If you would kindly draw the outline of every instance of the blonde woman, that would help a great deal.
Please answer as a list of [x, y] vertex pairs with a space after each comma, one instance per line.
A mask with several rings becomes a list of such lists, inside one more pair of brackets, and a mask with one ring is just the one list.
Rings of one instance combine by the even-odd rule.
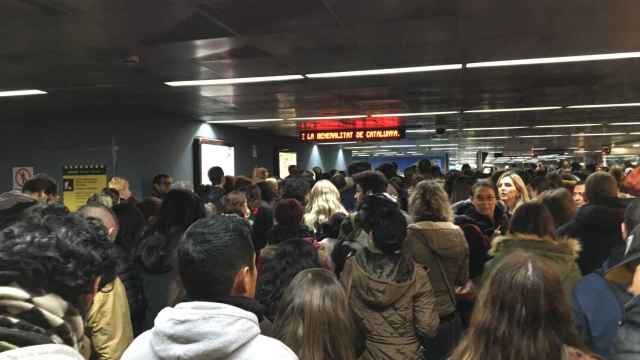
[[337, 213], [348, 214], [341, 203], [341, 198], [338, 189], [328, 180], [321, 180], [314, 185], [309, 195], [309, 199], [304, 217], [305, 224], [311, 229], [316, 231], [319, 225], [328, 221], [331, 216]]
[[530, 197], [526, 185], [520, 176], [511, 172], [507, 172], [500, 176], [497, 183], [499, 199], [507, 206], [509, 216], [513, 215], [517, 207], [530, 200]]

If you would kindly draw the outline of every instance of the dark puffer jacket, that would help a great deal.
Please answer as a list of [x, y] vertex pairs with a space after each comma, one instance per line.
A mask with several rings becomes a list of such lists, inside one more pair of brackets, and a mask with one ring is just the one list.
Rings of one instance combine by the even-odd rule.
[[491, 242], [494, 236], [507, 233], [509, 223], [509, 218], [502, 204], [497, 203], [494, 213], [494, 222], [488, 217], [477, 212], [473, 203], [469, 200], [453, 204], [453, 208], [455, 216], [454, 223], [462, 229], [469, 247], [469, 274], [472, 279], [478, 278], [483, 273], [484, 265], [490, 258], [488, 252], [491, 247]]
[[626, 204], [623, 200], [616, 198], [610, 198], [603, 204], [587, 204], [579, 209], [576, 218], [558, 229], [558, 234], [561, 236], [575, 238], [581, 242], [582, 246], [582, 252], [578, 261], [582, 273], [586, 275], [601, 267], [606, 260], [611, 256], [614, 249], [623, 248], [625, 244], [622, 237], [620, 224], [623, 222]]
[[357, 320], [361, 321], [366, 331], [366, 350], [359, 360], [413, 360], [422, 359], [421, 338], [435, 336], [439, 322], [439, 317], [436, 308], [435, 299], [428, 276], [425, 271], [406, 256], [398, 254], [392, 256], [374, 253], [365, 248], [354, 257], [348, 258], [341, 279], [345, 287], [351, 307]]

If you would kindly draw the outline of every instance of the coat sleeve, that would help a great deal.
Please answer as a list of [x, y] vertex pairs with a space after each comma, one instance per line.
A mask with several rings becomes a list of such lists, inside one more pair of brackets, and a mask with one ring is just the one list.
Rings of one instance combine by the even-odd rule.
[[433, 337], [437, 334], [437, 330], [439, 323], [439, 315], [436, 309], [435, 298], [430, 281], [425, 271], [421, 267], [416, 267], [416, 291], [414, 294], [413, 302], [414, 310], [414, 321], [418, 336], [422, 338], [427, 337]]
[[100, 360], [117, 360], [121, 358], [124, 352], [133, 340], [133, 333], [128, 302], [124, 286], [120, 279], [116, 278], [113, 282], [107, 285], [102, 291], [97, 293], [88, 315], [88, 321], [93, 349]]

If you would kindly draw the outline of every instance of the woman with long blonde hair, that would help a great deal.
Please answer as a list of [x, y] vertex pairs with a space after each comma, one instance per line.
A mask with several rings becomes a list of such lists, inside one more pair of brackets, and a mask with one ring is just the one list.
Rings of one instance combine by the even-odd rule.
[[518, 174], [511, 172], [507, 172], [500, 176], [497, 182], [498, 194], [502, 202], [506, 205], [509, 215], [512, 215], [519, 206], [530, 200], [530, 197], [526, 186], [522, 178]]
[[329, 180], [321, 180], [314, 185], [309, 195], [309, 200], [306, 207], [306, 213], [304, 217], [304, 222], [310, 229], [317, 230], [319, 225], [328, 221], [331, 216], [337, 213], [341, 213], [348, 214], [341, 202], [340, 192], [338, 190]]

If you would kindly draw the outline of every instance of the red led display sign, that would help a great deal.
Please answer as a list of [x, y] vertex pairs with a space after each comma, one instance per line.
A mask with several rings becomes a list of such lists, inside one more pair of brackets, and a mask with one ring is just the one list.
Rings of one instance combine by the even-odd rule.
[[400, 128], [383, 128], [379, 129], [346, 129], [319, 131], [308, 131], [300, 130], [299, 135], [299, 139], [304, 142], [340, 142], [363, 141], [373, 141], [394, 140], [403, 139], [405, 136], [405, 130]]

